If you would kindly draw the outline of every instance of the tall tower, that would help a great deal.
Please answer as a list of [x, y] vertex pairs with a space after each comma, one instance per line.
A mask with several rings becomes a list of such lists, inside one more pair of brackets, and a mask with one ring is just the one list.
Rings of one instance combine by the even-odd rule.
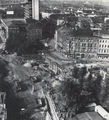
[[25, 19], [30, 18], [37, 20], [39, 20], [39, 0], [28, 0], [28, 1], [25, 6]]
[[32, 0], [32, 18], [36, 20], [39, 20], [39, 0]]

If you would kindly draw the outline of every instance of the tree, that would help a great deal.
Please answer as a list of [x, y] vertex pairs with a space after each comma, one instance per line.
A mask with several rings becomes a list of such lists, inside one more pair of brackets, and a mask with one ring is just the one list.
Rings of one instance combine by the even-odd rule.
[[66, 102], [66, 106], [65, 104], [64, 109], [66, 109], [66, 113], [64, 114], [69, 115], [66, 117], [70, 117], [72, 116], [78, 112], [82, 112], [86, 109], [83, 108], [90, 103], [93, 102], [100, 103], [100, 99], [101, 95], [100, 93], [102, 88], [101, 86], [102, 78], [100, 74], [98, 73], [97, 72], [97, 77], [93, 77], [92, 74], [92, 70], [88, 71], [86, 67], [79, 68], [75, 67], [72, 70], [72, 76], [71, 74], [69, 78], [68, 76], [68, 80], [65, 76], [65, 80], [62, 83], [61, 87], [60, 87], [61, 89], [63, 98], [60, 99], [64, 99]]

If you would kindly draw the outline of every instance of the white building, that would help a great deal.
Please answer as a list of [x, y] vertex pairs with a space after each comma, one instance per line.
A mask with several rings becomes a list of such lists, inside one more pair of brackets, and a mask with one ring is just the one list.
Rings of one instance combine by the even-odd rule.
[[39, 20], [39, 0], [32, 0], [32, 18], [38, 20]]
[[98, 105], [95, 107], [95, 112], [96, 112], [106, 120], [109, 120], [109, 114], [102, 106]]
[[25, 5], [24, 9], [25, 13], [24, 11], [25, 17], [25, 19], [30, 18], [32, 18], [36, 20], [39, 20], [39, 0], [28, 0], [26, 4]]
[[98, 54], [98, 58], [101, 60], [105, 61], [109, 61], [109, 35], [102, 35], [102, 36], [99, 40]]

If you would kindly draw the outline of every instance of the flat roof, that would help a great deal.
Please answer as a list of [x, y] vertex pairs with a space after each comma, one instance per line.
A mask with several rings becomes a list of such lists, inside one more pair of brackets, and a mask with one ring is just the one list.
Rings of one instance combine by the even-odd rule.
[[25, 24], [26, 24], [26, 23], [25, 19], [2, 19], [3, 22], [8, 26], [9, 26], [13, 23], [16, 23], [14, 22], [21, 24], [19, 23]]
[[109, 34], [103, 34], [102, 37], [103, 39], [107, 39], [108, 38], [109, 40]]

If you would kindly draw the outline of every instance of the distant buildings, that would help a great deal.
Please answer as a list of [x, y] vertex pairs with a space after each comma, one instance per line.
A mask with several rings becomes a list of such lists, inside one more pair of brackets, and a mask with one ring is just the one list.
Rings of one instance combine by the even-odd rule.
[[28, 1], [26, 0], [1, 0], [1, 6], [4, 7], [15, 4], [23, 4]]

